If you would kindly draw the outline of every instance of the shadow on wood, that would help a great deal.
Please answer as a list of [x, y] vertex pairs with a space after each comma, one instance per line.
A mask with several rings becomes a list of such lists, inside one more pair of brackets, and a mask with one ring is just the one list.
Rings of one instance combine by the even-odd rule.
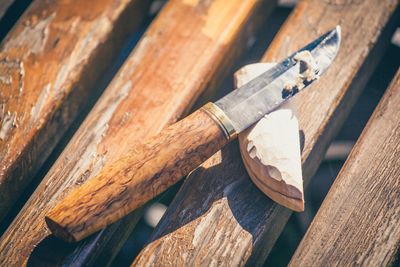
[[[201, 253], [203, 247], [219, 246], [219, 243], [202, 242], [202, 238], [198, 240], [198, 236], [218, 236], [218, 233], [235, 236], [243, 231], [250, 233], [239, 245], [244, 249], [251, 248], [259, 235], [257, 230], [264, 225], [274, 225], [267, 222], [278, 210], [281, 215], [289, 216], [290, 211], [274, 204], [270, 199], [260, 192], [250, 180], [242, 162], [229, 160], [232, 157], [240, 158], [240, 154], [237, 141], [234, 141], [216, 154], [204, 164], [189, 175], [185, 183], [192, 185], [189, 187], [182, 187], [153, 234], [153, 238], [158, 237], [144, 251], [151, 249], [156, 255], [158, 250], [162, 251], [161, 246], [171, 244], [167, 242], [162, 242], [171, 238], [176, 240], [173, 251], [177, 253], [194, 249]], [[145, 265], [151, 255], [148, 251], [139, 255], [134, 264]], [[240, 254], [236, 259], [233, 254], [230, 262], [234, 265], [243, 265], [243, 259]], [[260, 213], [258, 207], [270, 207], [268, 214]], [[175, 257], [176, 261], [182, 260], [182, 255], [164, 255], [169, 257]], [[179, 238], [188, 235], [192, 236], [192, 230], [194, 233], [193, 238]], [[235, 224], [226, 222], [234, 219]], [[198, 203], [198, 205], [191, 205], [187, 203]], [[179, 265], [185, 262], [174, 262]], [[258, 190], [258, 195], [253, 193]], [[158, 254], [161, 258], [165, 256]], [[275, 227], [271, 227], [273, 232]], [[278, 223], [276, 227], [280, 227]]]
[[60, 266], [62, 261], [66, 259], [71, 252], [76, 248], [75, 244], [67, 243], [51, 235], [46, 237], [43, 241], [39, 243], [32, 253], [27, 262], [27, 266], [40, 266], [44, 267], [49, 266]]
[[[275, 204], [263, 195], [250, 181], [242, 166], [236, 142], [224, 149], [222, 153], [217, 153], [203, 165], [207, 171], [192, 173], [183, 185], [180, 191], [153, 233], [151, 242], [141, 251], [134, 264], [147, 266], [158, 265], [169, 262], [179, 265], [222, 263], [229, 265], [261, 265], [264, 261], [292, 212]], [[310, 181], [322, 159], [324, 153], [360, 94], [388, 44], [394, 25], [396, 2], [364, 1], [356, 6], [350, 4], [338, 7], [316, 1], [304, 1], [299, 4], [275, 38], [263, 59], [269, 61], [278, 60], [297, 48], [305, 37], [314, 36], [334, 24], [340, 23], [343, 30], [343, 40], [341, 50], [334, 64], [322, 78], [319, 83], [324, 85], [323, 91], [310, 89], [297, 97], [301, 100], [300, 115], [300, 127], [305, 133], [305, 143], [302, 154], [303, 175], [306, 184]], [[373, 7], [376, 11], [372, 16], [368, 11]], [[311, 18], [315, 19], [315, 23], [310, 27]], [[326, 20], [318, 20], [319, 16], [325, 16]], [[172, 225], [183, 224], [180, 229]]]

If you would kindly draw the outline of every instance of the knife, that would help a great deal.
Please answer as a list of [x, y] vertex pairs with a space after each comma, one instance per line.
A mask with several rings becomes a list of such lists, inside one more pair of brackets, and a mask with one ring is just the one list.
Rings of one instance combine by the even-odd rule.
[[[187, 117], [168, 127], [158, 134], [133, 147], [128, 153], [102, 169], [99, 174], [71, 193], [50, 211], [45, 218], [47, 225], [54, 235], [68, 242], [78, 241], [116, 221], [142, 205], [174, 184], [182, 177], [186, 175], [236, 137], [241, 132], [275, 109], [285, 101], [309, 85], [330, 66], [340, 47], [340, 27], [338, 26], [290, 56], [275, 66], [216, 102], [207, 104]], [[303, 60], [299, 55], [304, 55]]]

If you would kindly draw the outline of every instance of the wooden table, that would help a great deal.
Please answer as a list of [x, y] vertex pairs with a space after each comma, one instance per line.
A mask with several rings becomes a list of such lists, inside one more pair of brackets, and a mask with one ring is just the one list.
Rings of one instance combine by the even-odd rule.
[[[111, 263], [143, 214], [143, 209], [137, 210], [122, 220], [76, 244], [65, 244], [51, 236], [44, 222], [44, 215], [69, 192], [95, 175], [104, 165], [126, 152], [134, 142], [157, 132], [190, 112], [191, 108], [230, 91], [223, 83], [251, 52], [254, 42], [261, 39], [272, 26], [276, 2], [272, 0], [236, 0], [228, 1], [168, 0], [148, 27], [142, 21], [150, 21], [151, 14], [159, 2], [127, 0], [120, 1], [102, 0], [95, 3], [61, 1], [47, 2], [34, 0], [8, 33], [0, 45], [0, 212], [4, 231], [0, 239], [0, 263], [9, 266], [32, 264], [42, 265], [107, 265]], [[291, 214], [289, 210], [272, 202], [251, 183], [241, 161], [237, 142], [233, 142], [208, 160], [188, 176], [146, 245], [134, 261], [135, 265], [163, 266], [168, 265], [262, 265], [278, 238]], [[292, 266], [364, 264], [383, 265], [393, 262], [400, 243], [399, 199], [400, 113], [399, 78], [397, 74], [364, 131], [291, 261]], [[333, 65], [317, 84], [298, 97], [300, 129], [303, 137], [302, 160], [305, 184], [309, 183], [322, 160], [325, 152], [357, 100], [389, 44], [399, 16], [398, 0], [337, 1], [299, 1], [259, 61], [278, 61], [314, 38], [338, 24], [342, 26], [343, 38], [340, 52]], [[121, 60], [119, 54], [140, 27], [146, 29], [130, 54]], [[65, 136], [72, 135], [68, 130], [81, 115], [80, 125], [60, 154], [54, 157], [54, 148]], [[39, 184], [21, 209], [15, 203], [32, 185], [32, 178], [41, 170], [45, 175], [34, 181]], [[112, 62], [124, 61], [118, 71], [111, 75]], [[48, 170], [42, 168], [49, 157], [57, 158]], [[7, 16], [7, 6], [13, 1], [8, 0], [0, 11], [0, 15]], [[103, 92], [100, 80], [107, 85]]]

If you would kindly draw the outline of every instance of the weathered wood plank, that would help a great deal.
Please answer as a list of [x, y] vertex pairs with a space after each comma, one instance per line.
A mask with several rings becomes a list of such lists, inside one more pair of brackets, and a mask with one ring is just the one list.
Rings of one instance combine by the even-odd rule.
[[[145, 266], [156, 266], [174, 263], [176, 265], [214, 264], [231, 266], [249, 264], [262, 264], [290, 216], [290, 211], [274, 203], [262, 194], [250, 181], [241, 161], [237, 143], [233, 143], [212, 157], [196, 171], [189, 176], [152, 235], [151, 241], [135, 260], [134, 265]], [[317, 36], [338, 24], [342, 26], [343, 35], [341, 49], [332, 66], [322, 78], [303, 94], [299, 94], [295, 100], [298, 106], [300, 127], [304, 142], [302, 153], [303, 173], [306, 185], [316, 170], [329, 143], [341, 125], [365, 84], [375, 65], [384, 47], [376, 47], [370, 57], [366, 60], [368, 54], [377, 41], [382, 29], [397, 6], [397, 1], [381, 1], [377, 0], [359, 1], [346, 1], [341, 4], [315, 0], [300, 2], [275, 38], [263, 60], [268, 61], [276, 61], [286, 56]], [[382, 44], [389, 44], [389, 30], [385, 30], [383, 35]], [[357, 72], [363, 73], [357, 76]]]
[[[42, 240], [48, 236], [49, 232], [44, 223], [44, 215], [62, 198], [70, 191], [98, 173], [102, 166], [127, 151], [136, 140], [161, 131], [165, 126], [174, 122], [186, 112], [199, 94], [208, 86], [215, 88], [232, 63], [243, 51], [249, 37], [266, 17], [269, 5], [275, 1], [240, 0], [228, 1], [223, 0], [203, 1], [174, 0], [167, 3], [109, 86], [52, 168], [9, 228], [0, 240], [0, 262], [11, 265], [18, 265], [25, 262], [34, 248]], [[86, 249], [77, 248], [74, 252], [83, 254], [71, 256], [75, 262], [83, 263], [87, 256], [82, 255], [88, 251], [95, 251], [99, 240], [109, 239], [113, 233], [126, 233], [135, 221], [136, 216], [134, 213], [131, 218], [127, 218], [94, 236], [86, 243]]]
[[88, 2], [53, 1], [49, 3], [42, 1], [33, 2], [1, 44], [0, 49], [0, 214], [0, 221], [51, 152], [63, 134], [95, 90], [94, 86], [104, 70], [122, 47], [124, 42], [140, 23], [149, 1], [126, 0], [117, 2], [113, 0], [101, 0], [94, 3]]
[[352, 265], [373, 266], [387, 266], [394, 261], [400, 245], [400, 123], [400, 71], [398, 71], [389, 88], [378, 105], [329, 192], [311, 225], [296, 251], [290, 263], [291, 266], [348, 266]]

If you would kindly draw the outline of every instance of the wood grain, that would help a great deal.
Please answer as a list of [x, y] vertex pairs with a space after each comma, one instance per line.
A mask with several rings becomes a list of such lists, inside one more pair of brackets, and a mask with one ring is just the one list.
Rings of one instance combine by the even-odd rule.
[[[130, 34], [140, 23], [143, 16], [138, 13], [145, 10], [148, 1], [125, 0], [118, 2], [111, 0], [102, 0], [95, 3], [63, 1], [53, 1], [49, 3], [42, 1], [34, 1], [0, 45], [0, 216], [0, 221], [14, 202], [29, 183], [67, 129], [89, 98], [96, 90], [94, 86], [109, 63], [117, 54]], [[131, 19], [132, 14], [136, 14], [135, 19]]]
[[400, 243], [400, 115], [399, 111], [400, 103], [400, 71], [398, 71], [389, 88], [378, 105], [329, 192], [291, 261], [289, 266], [348, 266], [352, 265], [371, 266], [388, 266], [394, 262]]
[[[233, 63], [245, 50], [247, 41], [266, 18], [272, 1], [227, 1], [223, 0], [207, 1], [186, 1], [172, 0], [167, 3], [147, 31], [137, 46], [56, 162], [14, 221], [0, 239], [0, 262], [11, 265], [19, 265], [26, 262], [35, 247], [39, 250], [41, 243], [50, 233], [44, 222], [44, 215], [73, 189], [81, 185], [91, 177], [95, 176], [106, 163], [111, 161], [130, 149], [132, 144], [144, 138], [157, 133], [186, 113], [199, 94], [206, 88], [215, 89]], [[70, 256], [74, 264], [83, 264], [89, 258], [102, 255], [103, 247], [99, 240], [106, 242], [116, 233], [125, 237], [137, 219], [136, 213], [128, 217], [95, 235], [87, 242], [79, 243]], [[120, 247], [124, 238], [113, 244], [116, 248]], [[113, 255], [103, 260], [102, 264], [106, 263]]]
[[[151, 241], [142, 251], [133, 263], [138, 266], [183, 265], [223, 265], [230, 266], [245, 265], [262, 265], [292, 212], [268, 200], [250, 181], [241, 161], [236, 141], [208, 160], [199, 170], [189, 176], [152, 235]], [[301, 1], [272, 42], [263, 60], [273, 62], [283, 58], [317, 36], [339, 24], [342, 28], [342, 42], [340, 51], [332, 66], [311, 88], [295, 97], [299, 109], [299, 122], [304, 141], [302, 153], [303, 176], [306, 185], [316, 170], [328, 145], [343, 122], [367, 81], [390, 38], [390, 32], [396, 26], [392, 22], [384, 31], [378, 44], [378, 38], [398, 3], [397, 1], [381, 1], [377, 0], [336, 2], [335, 1]]]
[[51, 210], [46, 216], [46, 223], [54, 235], [69, 242], [76, 242], [120, 219], [158, 195], [163, 192], [222, 148], [228, 141], [220, 125], [209, 115], [201, 109], [189, 116], [166, 128], [160, 133], [133, 146], [131, 150], [115, 161], [103, 168], [99, 174], [70, 194]]

